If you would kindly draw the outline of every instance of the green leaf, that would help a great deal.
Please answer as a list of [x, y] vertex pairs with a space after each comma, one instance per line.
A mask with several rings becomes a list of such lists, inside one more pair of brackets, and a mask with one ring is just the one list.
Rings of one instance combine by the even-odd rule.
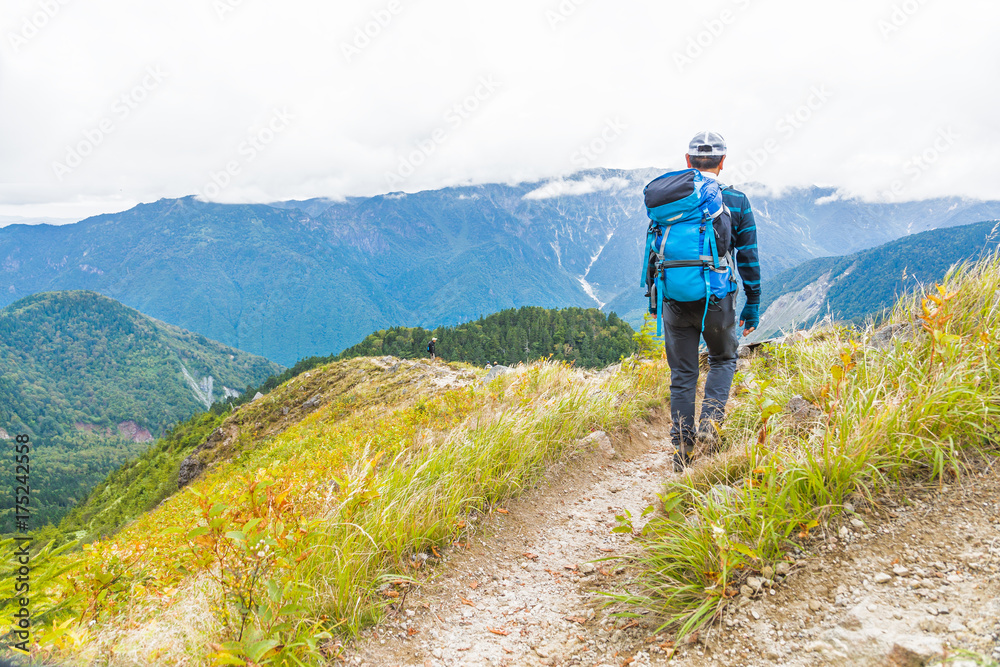
[[224, 503], [220, 502], [214, 505], [209, 511], [208, 516], [209, 518], [213, 518], [219, 515], [227, 509], [228, 505]]
[[197, 538], [205, 535], [210, 532], [210, 528], [207, 526], [200, 526], [195, 528], [188, 532], [187, 537], [188, 540], [193, 540]]
[[758, 553], [747, 545], [737, 542], [731, 542], [730, 547], [734, 550], [754, 560], [760, 560], [760, 557]]
[[281, 645], [279, 641], [274, 639], [267, 639], [255, 642], [245, 647], [247, 657], [254, 662], [260, 662], [264, 655], [277, 647]]
[[246, 543], [246, 537], [242, 531], [229, 531], [225, 533], [226, 537], [237, 542]]

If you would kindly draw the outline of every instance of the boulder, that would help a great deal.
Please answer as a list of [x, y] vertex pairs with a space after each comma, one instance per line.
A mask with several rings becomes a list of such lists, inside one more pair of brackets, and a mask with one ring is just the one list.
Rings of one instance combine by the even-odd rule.
[[891, 348], [894, 340], [898, 338], [903, 341], [913, 341], [915, 330], [913, 323], [897, 323], [887, 325], [876, 331], [869, 337], [868, 342], [869, 347], [880, 350], [885, 350]]
[[512, 370], [508, 367], [499, 364], [492, 367], [485, 377], [483, 381], [487, 383], [498, 377]]
[[597, 431], [587, 436], [581, 440], [581, 445], [594, 447], [596, 449], [607, 458], [614, 458], [616, 454], [610, 439], [604, 431]]
[[817, 421], [822, 415], [822, 411], [815, 405], [807, 401], [801, 395], [796, 395], [791, 398], [785, 407], [783, 411], [787, 414], [799, 425], [811, 424]]
[[198, 477], [204, 471], [207, 466], [194, 453], [186, 458], [181, 462], [178, 474], [178, 488], [182, 488]]

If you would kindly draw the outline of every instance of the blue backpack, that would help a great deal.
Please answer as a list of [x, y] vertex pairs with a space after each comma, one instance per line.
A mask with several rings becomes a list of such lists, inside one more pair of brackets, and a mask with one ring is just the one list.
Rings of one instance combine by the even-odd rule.
[[717, 181], [703, 176], [696, 168], [664, 174], [647, 185], [644, 191], [645, 203], [650, 223], [648, 230], [641, 282], [648, 292], [650, 313], [657, 316], [657, 336], [662, 334], [662, 301], [694, 302], [705, 300], [702, 329], [712, 296], [721, 299], [737, 289], [731, 243], [731, 214], [723, 202], [722, 191]]

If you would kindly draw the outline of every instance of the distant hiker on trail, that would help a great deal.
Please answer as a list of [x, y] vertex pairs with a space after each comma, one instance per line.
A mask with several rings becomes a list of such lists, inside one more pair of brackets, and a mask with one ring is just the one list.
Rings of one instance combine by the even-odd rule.
[[427, 352], [429, 353], [431, 360], [436, 359], [436, 343], [437, 339], [435, 336], [427, 346]]
[[[746, 194], [718, 183], [728, 150], [724, 138], [715, 132], [702, 132], [691, 140], [686, 158], [689, 169], [665, 174], [650, 183], [643, 192], [650, 221], [641, 284], [648, 290], [650, 313], [657, 315], [657, 334], [663, 331], [668, 363], [671, 370], [671, 413], [675, 471], [680, 472], [691, 463], [696, 444], [703, 453], [714, 454], [720, 443], [719, 433], [736, 366], [738, 344], [735, 309], [738, 271], [746, 296], [746, 304], [739, 317], [739, 326], [746, 337], [759, 325], [760, 273], [754, 216]], [[699, 423], [695, 427], [695, 403], [699, 369], [699, 345], [703, 337], [708, 350], [709, 369]]]

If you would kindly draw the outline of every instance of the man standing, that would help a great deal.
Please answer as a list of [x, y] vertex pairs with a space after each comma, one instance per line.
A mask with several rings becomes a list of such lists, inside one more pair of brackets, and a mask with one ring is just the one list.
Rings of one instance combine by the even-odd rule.
[[437, 337], [433, 337], [427, 348], [427, 352], [430, 354], [430, 359], [433, 360], [436, 358], [436, 345]]
[[[705, 300], [689, 302], [667, 301], [662, 304], [667, 358], [671, 371], [671, 394], [672, 440], [675, 448], [674, 469], [680, 473], [691, 461], [696, 442], [699, 450], [714, 454], [719, 444], [719, 426], [722, 422], [736, 367], [738, 343], [735, 310], [737, 284], [733, 282], [732, 291], [723, 298], [711, 297], [707, 306]], [[761, 289], [755, 220], [746, 194], [729, 187], [720, 186], [724, 203], [730, 212], [732, 237], [729, 245], [735, 252], [737, 269], [743, 283], [747, 302], [739, 317], [739, 326], [746, 337], [758, 327]], [[702, 132], [691, 140], [686, 158], [688, 167], [699, 170], [704, 178], [718, 181], [727, 153], [726, 141], [715, 132]], [[699, 349], [701, 337], [706, 343], [710, 369], [706, 379], [703, 403], [697, 431], [695, 427], [695, 402], [699, 371]]]

